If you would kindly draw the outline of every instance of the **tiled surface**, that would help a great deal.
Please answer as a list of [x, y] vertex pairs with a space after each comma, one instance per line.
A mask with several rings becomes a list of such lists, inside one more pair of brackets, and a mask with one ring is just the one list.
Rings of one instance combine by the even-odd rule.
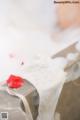
[[[80, 79], [77, 80], [73, 82], [69, 82], [64, 85], [60, 98], [58, 103], [56, 111], [60, 113], [61, 117], [61, 120], [80, 120]], [[75, 85], [76, 81], [78, 84], [79, 85]]]

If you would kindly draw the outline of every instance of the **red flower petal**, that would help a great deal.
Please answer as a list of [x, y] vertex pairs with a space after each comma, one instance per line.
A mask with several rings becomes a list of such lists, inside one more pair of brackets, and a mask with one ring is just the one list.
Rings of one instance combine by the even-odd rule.
[[21, 77], [13, 75], [10, 75], [9, 79], [7, 81], [7, 85], [11, 88], [19, 88], [23, 86], [24, 82], [24, 81]]

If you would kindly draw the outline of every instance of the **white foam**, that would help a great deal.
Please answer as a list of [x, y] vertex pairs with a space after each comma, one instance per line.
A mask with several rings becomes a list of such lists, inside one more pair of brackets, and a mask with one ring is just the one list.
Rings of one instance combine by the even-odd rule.
[[76, 60], [77, 56], [78, 58], [78, 53], [70, 53], [67, 55], [67, 59], [72, 61]]
[[[1, 1], [0, 2], [0, 50], [0, 81], [2, 81], [8, 79], [9, 75], [13, 74], [21, 76], [27, 79], [35, 85], [38, 90], [40, 94], [40, 99], [39, 114], [38, 119], [41, 120], [51, 120], [53, 116], [59, 96], [64, 83], [65, 82], [66, 74], [64, 71], [64, 68], [67, 63], [67, 62], [66, 58], [57, 58], [53, 60], [50, 57], [76, 40], [69, 42], [70, 39], [74, 37], [74, 32], [73, 34], [71, 30], [67, 32], [67, 35], [71, 33], [68, 32], [72, 33], [71, 37], [65, 42], [66, 37], [65, 36], [63, 32], [62, 34], [64, 43], [59, 44], [54, 41], [56, 40], [50, 41], [52, 40], [50, 36], [53, 30], [53, 21], [55, 22], [53, 14], [53, 9], [54, 9], [53, 5], [53, 1], [47, 0], [3, 0]], [[20, 65], [23, 61], [24, 65]], [[75, 31], [75, 35], [75, 37], [77, 33]], [[58, 40], [62, 40], [62, 36], [61, 39]]]

